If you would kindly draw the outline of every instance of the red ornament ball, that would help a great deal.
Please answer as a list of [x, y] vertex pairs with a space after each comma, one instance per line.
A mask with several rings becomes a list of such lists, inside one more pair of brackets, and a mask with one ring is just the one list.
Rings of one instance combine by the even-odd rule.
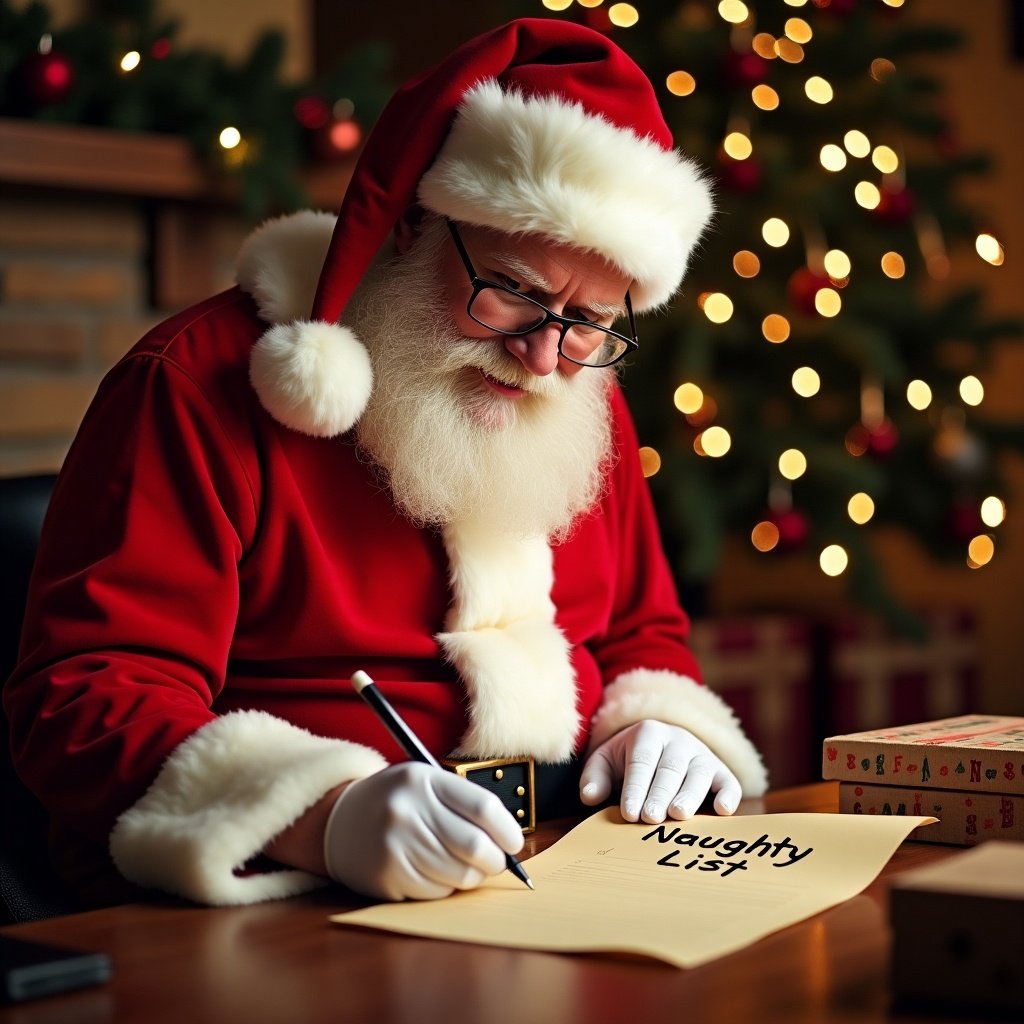
[[732, 50], [725, 59], [723, 69], [725, 77], [737, 87], [746, 88], [751, 88], [766, 81], [769, 76], [770, 68], [767, 60], [752, 52], [739, 53]]
[[608, 12], [602, 5], [598, 7], [585, 9], [584, 19], [588, 27], [596, 31], [604, 33], [611, 33], [615, 27]]
[[725, 156], [719, 162], [717, 176], [723, 187], [729, 191], [740, 194], [749, 194], [755, 192], [760, 186], [763, 176], [761, 165], [753, 157], [738, 161]]
[[296, 100], [293, 106], [293, 114], [297, 122], [308, 131], [315, 131], [324, 127], [331, 119], [331, 111], [327, 103], [322, 97], [314, 95], [303, 95]]
[[311, 134], [313, 152], [319, 159], [329, 162], [345, 159], [357, 149], [362, 141], [363, 133], [359, 124], [353, 119], [332, 119]]
[[946, 530], [951, 539], [958, 544], [966, 543], [979, 534], [984, 533], [987, 529], [981, 517], [978, 503], [960, 501], [953, 504], [949, 509], [946, 515]]
[[816, 274], [804, 266], [796, 270], [790, 278], [787, 287], [787, 296], [790, 303], [794, 308], [802, 312], [810, 314], [816, 313], [815, 296], [820, 289], [830, 286], [830, 279], [825, 275]]
[[16, 88], [23, 93], [24, 98], [33, 106], [47, 106], [59, 102], [69, 95], [75, 83], [75, 74], [73, 65], [67, 57], [51, 50], [32, 54], [23, 63], [16, 78]]
[[883, 223], [897, 225], [905, 223], [913, 213], [914, 207], [914, 196], [908, 189], [890, 190], [882, 189], [880, 196], [880, 201], [873, 211], [874, 216]]
[[887, 457], [894, 451], [899, 439], [899, 431], [895, 424], [889, 419], [885, 418], [882, 423], [874, 427], [868, 428], [866, 440], [868, 453], [876, 458], [882, 459]]
[[810, 531], [808, 518], [801, 510], [792, 507], [781, 511], [770, 511], [765, 518], [775, 526], [778, 531], [778, 539], [777, 550], [784, 552], [791, 552], [799, 550], [807, 541]]

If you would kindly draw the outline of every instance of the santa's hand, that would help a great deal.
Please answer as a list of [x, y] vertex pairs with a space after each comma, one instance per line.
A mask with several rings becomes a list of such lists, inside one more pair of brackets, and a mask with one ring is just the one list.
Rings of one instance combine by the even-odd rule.
[[580, 780], [580, 796], [584, 804], [593, 805], [603, 802], [618, 782], [622, 782], [620, 809], [625, 820], [660, 824], [667, 816], [682, 820], [695, 815], [709, 791], [716, 793], [714, 807], [719, 814], [732, 814], [742, 797], [741, 787], [735, 776], [707, 746], [690, 732], [679, 727], [652, 720], [645, 720], [622, 730], [600, 745], [586, 761]]
[[462, 777], [433, 766], [412, 762], [392, 766], [351, 784], [339, 795], [328, 818], [324, 839], [325, 860], [330, 877], [363, 894], [390, 900], [441, 898], [458, 889], [470, 889], [506, 869], [505, 853], [518, 853], [524, 842], [521, 828], [496, 796]]

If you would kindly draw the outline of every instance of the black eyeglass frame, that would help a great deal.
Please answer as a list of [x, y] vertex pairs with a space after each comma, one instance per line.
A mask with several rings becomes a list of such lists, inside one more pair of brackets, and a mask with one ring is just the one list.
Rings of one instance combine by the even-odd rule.
[[[477, 274], [454, 222], [446, 217], [445, 222], [468, 275], [473, 291], [467, 303], [466, 312], [477, 323], [502, 335], [516, 337], [532, 333], [551, 323], [556, 323], [560, 328], [558, 347], [559, 355], [577, 365], [597, 369], [603, 369], [613, 366], [639, 347], [634, 315], [628, 290], [624, 298], [632, 338], [588, 320], [566, 317], [555, 313], [542, 303], [509, 287], [481, 277]], [[513, 331], [500, 329], [480, 320], [471, 312], [471, 308], [480, 292], [488, 288], [497, 289], [536, 306], [544, 315], [543, 319], [526, 329]], [[599, 364], [589, 363], [574, 359], [563, 351], [563, 343], [568, 330], [577, 325], [593, 327], [626, 343], [626, 349], [609, 362]]]

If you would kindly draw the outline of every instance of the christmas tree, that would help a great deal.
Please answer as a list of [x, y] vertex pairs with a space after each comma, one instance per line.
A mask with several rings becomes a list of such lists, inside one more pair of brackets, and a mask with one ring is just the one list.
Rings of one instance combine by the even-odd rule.
[[644, 0], [610, 5], [599, 0], [538, 0], [528, 13], [574, 18], [613, 35], [654, 80], [679, 147], [708, 168], [715, 181], [719, 213], [672, 308], [640, 325], [642, 350], [625, 375], [626, 391], [645, 448], [641, 451], [680, 582], [707, 581], [719, 566], [725, 537], [738, 534], [767, 558], [814, 557], [827, 575], [843, 575], [852, 596], [908, 631], [916, 621], [892, 597], [869, 541], [877, 525], [895, 523], [911, 532], [934, 553], [978, 569], [992, 558], [1005, 510], [995, 456], [1004, 445], [1020, 448], [1024, 430], [985, 419], [983, 378], [992, 343], [1021, 334], [1021, 324], [987, 317], [980, 289], [957, 284], [948, 253], [965, 245], [996, 268], [1004, 262], [997, 231], [956, 197], [958, 181], [989, 169], [985, 156], [960, 151], [930, 67], [961, 40], [949, 29], [908, 21], [898, 0]]

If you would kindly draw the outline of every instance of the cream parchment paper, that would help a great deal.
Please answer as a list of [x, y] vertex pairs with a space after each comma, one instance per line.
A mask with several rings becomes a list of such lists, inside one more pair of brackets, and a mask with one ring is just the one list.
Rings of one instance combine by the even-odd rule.
[[427, 937], [537, 950], [618, 952], [650, 956], [680, 967], [693, 967], [747, 946], [760, 938], [842, 902], [864, 890], [914, 828], [937, 820], [929, 817], [789, 813], [725, 817], [701, 815], [684, 822], [671, 821], [656, 826], [623, 822], [617, 808], [607, 808], [588, 818], [550, 848], [523, 863], [537, 888], [532, 892], [507, 872], [476, 890], [433, 901], [383, 904], [330, 917], [333, 922]]

